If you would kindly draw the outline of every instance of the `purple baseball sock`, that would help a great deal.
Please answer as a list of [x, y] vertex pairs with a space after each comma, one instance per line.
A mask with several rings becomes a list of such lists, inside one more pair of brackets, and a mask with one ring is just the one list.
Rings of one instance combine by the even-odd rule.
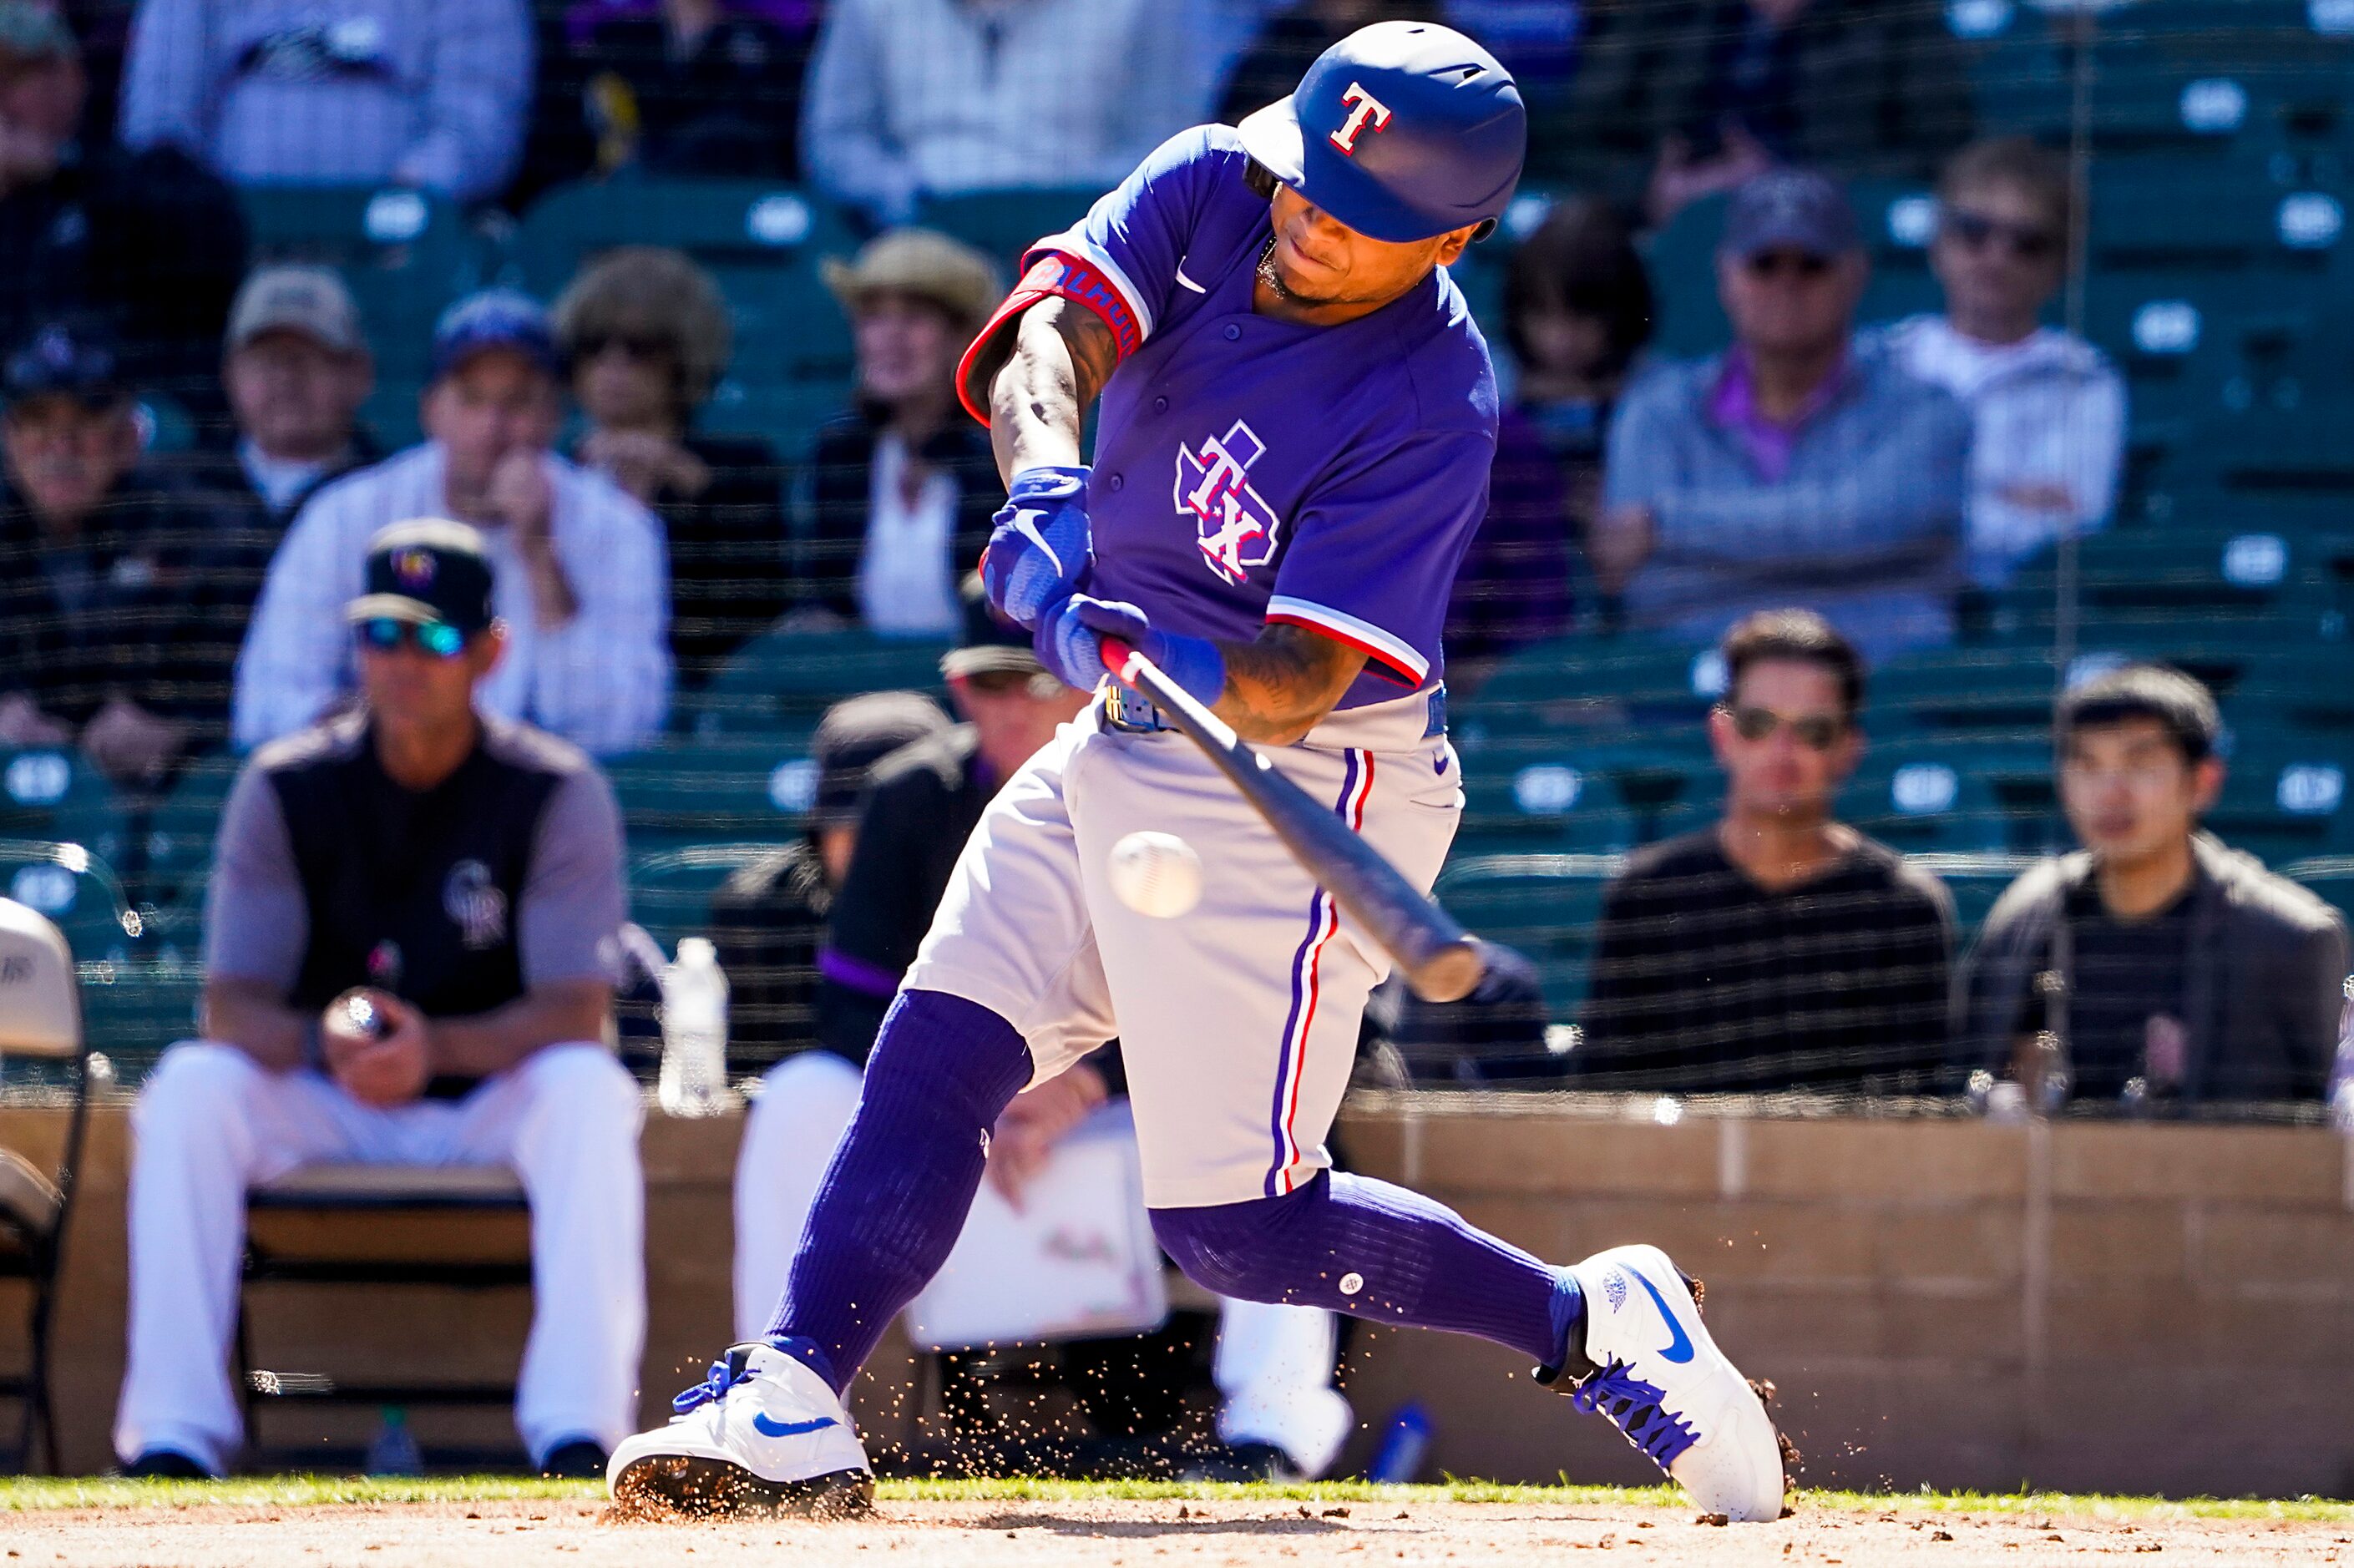
[[1583, 1328], [1584, 1299], [1568, 1274], [1474, 1228], [1448, 1208], [1408, 1190], [1360, 1176], [1325, 1171], [1289, 1195], [1210, 1207], [1154, 1209], [1150, 1215], [1161, 1245], [1196, 1284], [1230, 1298], [1319, 1307], [1382, 1323], [1401, 1323], [1474, 1335], [1522, 1351], [1547, 1368], [1562, 1364], [1572, 1333]]
[[1027, 1083], [1034, 1066], [1023, 1038], [1005, 1020], [976, 1003], [942, 992], [910, 991], [900, 993], [886, 1014], [866, 1068], [859, 1106], [819, 1190], [770, 1334], [800, 1341], [786, 1348], [843, 1391], [867, 1359], [885, 1329], [942, 1266], [959, 1234], [984, 1170], [987, 1135], [1006, 1105]]

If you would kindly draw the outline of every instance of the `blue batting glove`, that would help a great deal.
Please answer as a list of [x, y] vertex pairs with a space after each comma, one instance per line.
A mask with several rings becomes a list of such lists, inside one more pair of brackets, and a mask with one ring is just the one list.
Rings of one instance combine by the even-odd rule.
[[981, 567], [991, 605], [1022, 626], [1034, 629], [1041, 612], [1052, 602], [1076, 590], [1084, 582], [1090, 554], [1090, 528], [1086, 510], [1088, 467], [1033, 466], [1014, 475], [1006, 504], [994, 514], [994, 527]]
[[1144, 655], [1184, 691], [1204, 704], [1214, 704], [1224, 693], [1225, 675], [1224, 657], [1211, 641], [1154, 629], [1143, 610], [1133, 605], [1076, 593], [1048, 609], [1033, 641], [1043, 662], [1070, 684], [1090, 690], [1104, 671], [1103, 644], [1107, 637], [1115, 638]]

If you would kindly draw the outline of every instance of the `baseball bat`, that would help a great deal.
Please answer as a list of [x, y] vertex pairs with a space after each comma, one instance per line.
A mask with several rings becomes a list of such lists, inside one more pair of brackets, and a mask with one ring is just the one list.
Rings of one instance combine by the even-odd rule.
[[1115, 678], [1156, 705], [1174, 727], [1194, 742], [1260, 813], [1304, 868], [1331, 894], [1345, 912], [1388, 952], [1417, 995], [1435, 1003], [1458, 1000], [1475, 989], [1485, 969], [1479, 945], [1451, 916], [1411, 885], [1399, 871], [1348, 826], [1333, 809], [1314, 800], [1140, 653], [1116, 639], [1103, 641], [1103, 662]]

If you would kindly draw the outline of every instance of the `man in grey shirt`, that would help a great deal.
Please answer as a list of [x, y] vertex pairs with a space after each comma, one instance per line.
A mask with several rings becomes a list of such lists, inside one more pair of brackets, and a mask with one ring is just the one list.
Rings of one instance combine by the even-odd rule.
[[1717, 262], [1720, 294], [1736, 339], [1722, 355], [1662, 368], [1637, 385], [1620, 405], [1607, 439], [1604, 513], [1588, 549], [1606, 590], [1622, 594], [1628, 625], [1694, 641], [1712, 641], [1751, 611], [1796, 604], [1824, 615], [1871, 660], [1953, 638], [1971, 431], [1969, 414], [1948, 392], [1912, 376], [1882, 349], [1854, 341], [1853, 317], [1870, 272], [1853, 212], [1837, 185], [1813, 171], [1780, 168], [1753, 178], [1732, 196]]
[[257, 751], [225, 808], [209, 892], [202, 1038], [173, 1046], [146, 1081], [134, 1115], [129, 1354], [114, 1442], [133, 1475], [185, 1477], [224, 1474], [241, 1442], [238, 1405], [225, 1370], [236, 1320], [246, 1191], [307, 1164], [354, 1161], [512, 1167], [529, 1193], [536, 1311], [517, 1384], [516, 1424], [535, 1466], [557, 1475], [601, 1474], [607, 1450], [632, 1429], [644, 1320], [640, 1091], [610, 1049], [610, 951], [625, 915], [619, 811], [609, 786], [587, 757], [564, 741], [477, 711], [472, 694], [505, 647], [480, 535], [462, 524], [427, 519], [388, 526], [370, 543], [362, 592], [346, 609], [356, 641], [365, 705]]

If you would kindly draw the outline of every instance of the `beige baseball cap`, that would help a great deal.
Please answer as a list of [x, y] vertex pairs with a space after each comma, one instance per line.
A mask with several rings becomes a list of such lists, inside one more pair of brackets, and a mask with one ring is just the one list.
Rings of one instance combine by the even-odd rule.
[[308, 335], [337, 353], [363, 352], [367, 346], [357, 307], [342, 279], [330, 268], [304, 265], [277, 265], [262, 267], [250, 273], [238, 292], [229, 313], [226, 344], [232, 352], [270, 330], [291, 330]]

